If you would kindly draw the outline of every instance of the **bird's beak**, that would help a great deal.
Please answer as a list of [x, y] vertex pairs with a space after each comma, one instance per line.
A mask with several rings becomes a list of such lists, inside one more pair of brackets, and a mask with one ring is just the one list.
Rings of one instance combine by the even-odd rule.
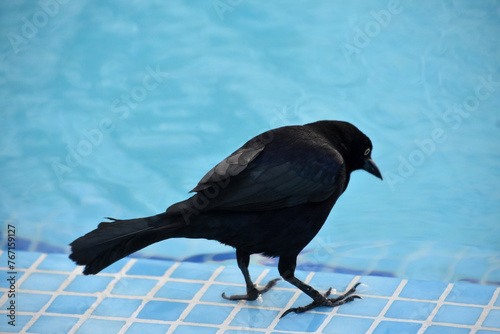
[[365, 163], [364, 164], [363, 169], [373, 175], [383, 180], [383, 178], [379, 169], [371, 157], [365, 159]]

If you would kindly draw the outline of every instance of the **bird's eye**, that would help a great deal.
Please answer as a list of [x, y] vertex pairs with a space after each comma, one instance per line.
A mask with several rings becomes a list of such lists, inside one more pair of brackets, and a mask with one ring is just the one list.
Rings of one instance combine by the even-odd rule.
[[370, 148], [367, 148], [364, 153], [365, 156], [369, 155], [371, 151]]

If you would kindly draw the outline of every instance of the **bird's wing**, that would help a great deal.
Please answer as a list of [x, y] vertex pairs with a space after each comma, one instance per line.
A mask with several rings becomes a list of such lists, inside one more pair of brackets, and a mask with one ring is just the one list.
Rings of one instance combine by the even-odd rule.
[[337, 191], [339, 196], [345, 188], [346, 173], [342, 157], [336, 150], [326, 145], [311, 145], [307, 148], [301, 147], [301, 152], [291, 149], [283, 149], [279, 147], [270, 147], [263, 143], [257, 144], [253, 143], [242, 147], [216, 166], [204, 176], [200, 182], [193, 190], [197, 192], [193, 199], [206, 203], [205, 209], [218, 209], [242, 211], [255, 211], [284, 208], [311, 202], [323, 201]]
[[232, 176], [240, 174], [243, 170], [247, 168], [248, 164], [256, 158], [265, 147], [265, 142], [257, 140], [256, 141], [248, 143], [233, 153], [214, 167], [201, 179], [196, 187], [189, 192], [198, 192], [206, 189], [218, 184], [224, 184]]

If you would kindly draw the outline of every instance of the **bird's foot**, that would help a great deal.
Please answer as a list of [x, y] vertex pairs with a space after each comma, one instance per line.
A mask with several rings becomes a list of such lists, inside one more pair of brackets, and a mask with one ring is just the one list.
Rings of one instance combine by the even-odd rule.
[[353, 295], [356, 289], [361, 283], [358, 282], [349, 290], [345, 293], [337, 297], [333, 298], [327, 298], [331, 293], [332, 288], [329, 289], [325, 294], [322, 299], [316, 300], [312, 302], [312, 303], [302, 307], [291, 308], [284, 312], [280, 318], [282, 318], [288, 314], [292, 312], [298, 313], [302, 313], [320, 306], [336, 307], [352, 301], [355, 299], [361, 299], [363, 298], [357, 295]]
[[269, 281], [265, 287], [261, 289], [256, 289], [258, 288], [254, 285], [252, 289], [248, 290], [247, 289], [247, 294], [243, 295], [238, 295], [226, 296], [223, 292], [222, 297], [227, 300], [250, 300], [248, 301], [256, 300], [259, 296], [260, 295], [270, 290], [276, 283], [281, 278], [277, 278], [270, 281]]

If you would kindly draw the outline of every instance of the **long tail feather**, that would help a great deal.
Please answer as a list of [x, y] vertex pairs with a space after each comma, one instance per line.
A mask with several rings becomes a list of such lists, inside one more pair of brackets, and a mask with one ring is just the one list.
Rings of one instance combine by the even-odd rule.
[[162, 240], [172, 237], [174, 232], [180, 228], [184, 224], [173, 221], [165, 212], [158, 215], [149, 217], [125, 220], [120, 220], [109, 218], [113, 222], [104, 222], [99, 224], [98, 228], [77, 239], [70, 244], [72, 253], [70, 255], [71, 259], [80, 265], [85, 265], [84, 274], [96, 274], [111, 264], [147, 246]]

